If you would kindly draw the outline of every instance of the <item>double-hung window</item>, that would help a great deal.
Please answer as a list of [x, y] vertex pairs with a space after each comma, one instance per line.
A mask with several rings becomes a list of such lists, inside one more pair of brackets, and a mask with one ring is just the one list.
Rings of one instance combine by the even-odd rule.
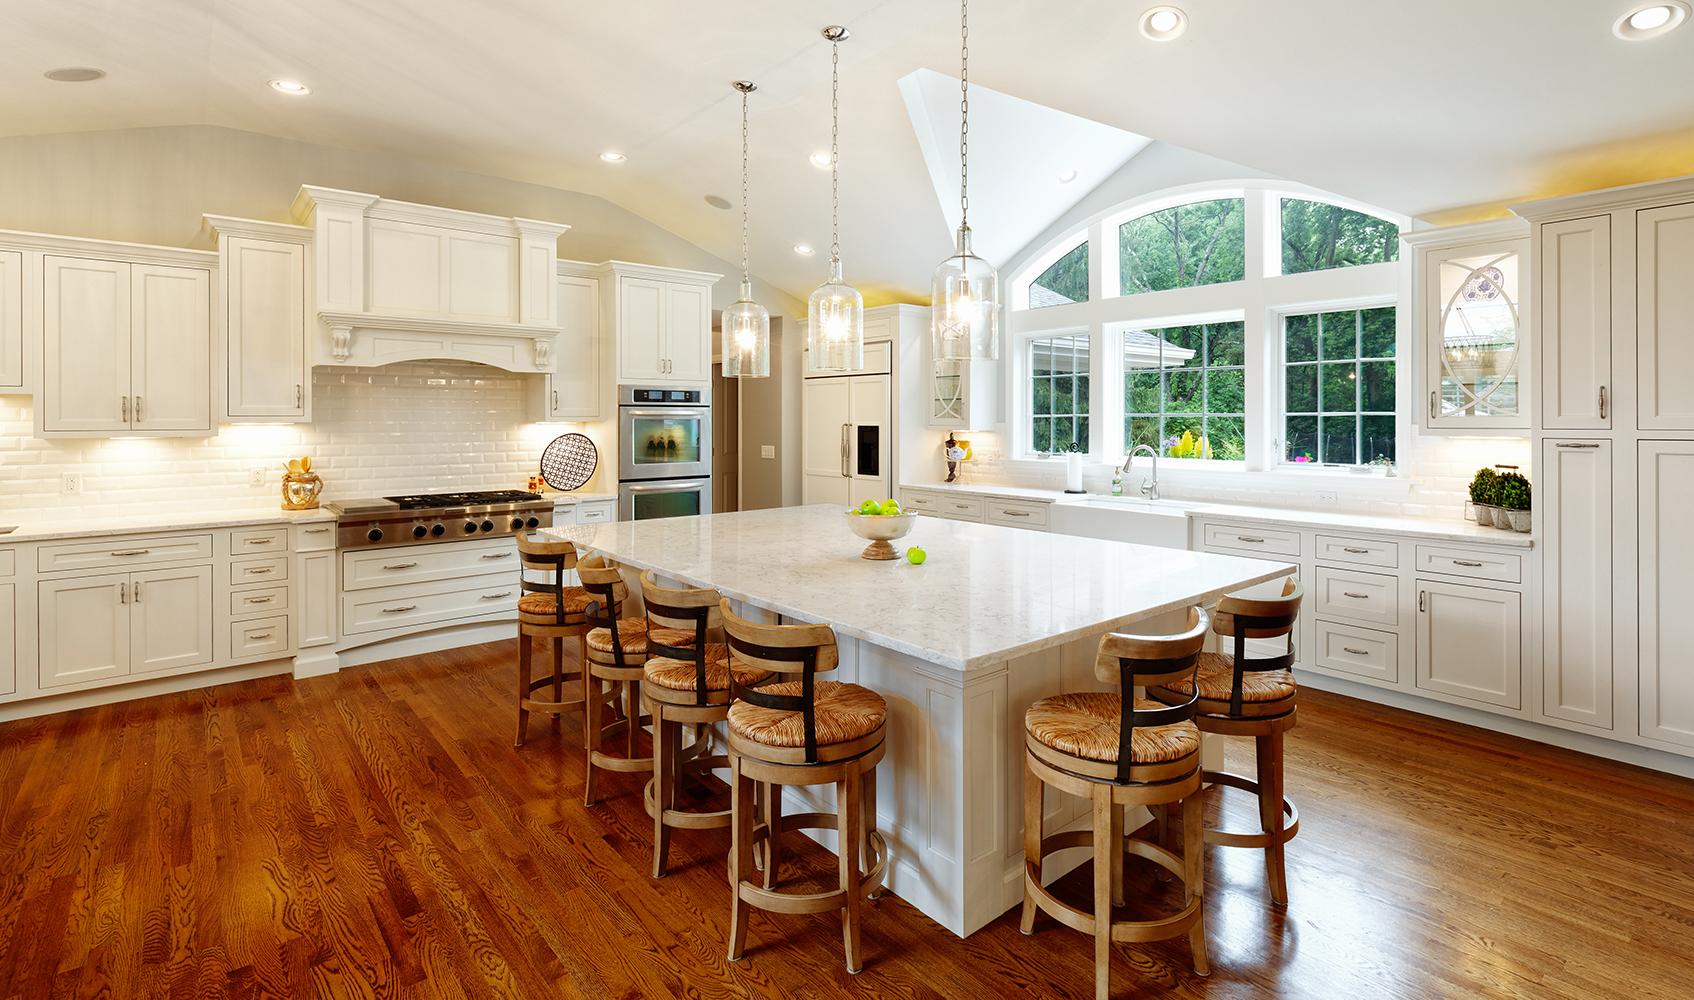
[[1163, 457], [1241, 461], [1245, 456], [1245, 353], [1242, 321], [1125, 331], [1122, 336], [1126, 449], [1147, 444]]
[[1395, 459], [1395, 371], [1396, 325], [1395, 308], [1391, 307], [1285, 315], [1282, 325], [1284, 444], [1282, 457], [1285, 462], [1355, 465]]
[[1031, 444], [1039, 452], [1089, 451], [1090, 337], [1085, 333], [1031, 339], [1028, 348]]

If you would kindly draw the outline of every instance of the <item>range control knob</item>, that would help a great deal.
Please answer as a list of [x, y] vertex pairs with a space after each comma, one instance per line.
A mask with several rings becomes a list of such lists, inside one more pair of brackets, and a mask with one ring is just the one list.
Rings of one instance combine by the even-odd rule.
[[525, 525], [524, 518], [514, 517], [511, 521], [510, 528], [515, 531], [522, 529]]
[[537, 517], [532, 516], [527, 519], [526, 525], [530, 528], [535, 528], [539, 526], [540, 522]]
[[433, 537], [441, 537], [445, 532], [445, 526], [441, 523], [437, 522], [428, 530]]
[[485, 520], [481, 522], [480, 527], [481, 531], [486, 532], [494, 531], [495, 525], [492, 520]]
[[368, 531], [367, 536], [368, 540], [372, 542], [378, 542], [382, 540], [384, 536], [383, 531], [379, 528], [373, 527]]
[[428, 533], [428, 528], [420, 524], [414, 527], [412, 532], [415, 538], [424, 538]]
[[478, 525], [473, 521], [466, 521], [463, 526], [463, 531], [467, 534], [476, 533]]

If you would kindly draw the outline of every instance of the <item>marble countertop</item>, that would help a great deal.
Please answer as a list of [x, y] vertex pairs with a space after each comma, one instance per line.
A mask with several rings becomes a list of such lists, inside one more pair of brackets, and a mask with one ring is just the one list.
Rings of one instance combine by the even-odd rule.
[[851, 532], [838, 505], [819, 505], [712, 515], [541, 529], [542, 533], [692, 585], [714, 587], [725, 596], [803, 621], [830, 624], [837, 632], [953, 669], [973, 670], [1177, 608], [1199, 603], [1292, 572], [1288, 564], [921, 517], [897, 547], [922, 546], [929, 555], [923, 566], [860, 559], [865, 542]]
[[275, 507], [212, 511], [128, 511], [120, 513], [107, 513], [96, 510], [68, 511], [62, 514], [0, 514], [0, 526], [16, 526], [13, 530], [0, 535], [0, 545], [15, 542], [94, 537], [162, 531], [334, 521], [335, 515], [325, 510], [287, 511]]
[[[1373, 514], [1339, 510], [1329, 511], [1254, 505], [1222, 504], [1186, 499], [1147, 501], [1137, 498], [1126, 498], [1125, 510], [1140, 513], [1166, 506], [1172, 513], [1195, 517], [1223, 517], [1294, 526], [1411, 535], [1430, 540], [1491, 544], [1527, 548], [1533, 545], [1532, 535], [1493, 528], [1458, 518], [1436, 518], [1394, 514]], [[1057, 490], [973, 483], [906, 484], [903, 489], [964, 492], [984, 496], [1049, 502], [1058, 506], [1108, 498], [1098, 494], [1073, 495]]]

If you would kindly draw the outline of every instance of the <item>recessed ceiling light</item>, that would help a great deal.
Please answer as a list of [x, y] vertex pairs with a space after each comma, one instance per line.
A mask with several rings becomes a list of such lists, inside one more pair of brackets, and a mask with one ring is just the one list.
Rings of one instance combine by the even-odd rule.
[[721, 196], [713, 194], [705, 196], [704, 200], [711, 207], [722, 210], [727, 210], [732, 207], [732, 203]]
[[1063, 184], [1067, 184], [1075, 180], [1079, 172], [1075, 169], [1063, 169], [1058, 172], [1058, 181]]
[[1619, 38], [1632, 41], [1645, 40], [1661, 36], [1679, 27], [1689, 18], [1691, 11], [1689, 5], [1681, 0], [1663, 0], [1659, 2], [1638, 7], [1625, 14], [1614, 23], [1613, 32]]
[[106, 74], [105, 70], [89, 67], [63, 67], [50, 70], [44, 73], [45, 78], [57, 82], [89, 82], [103, 78]]
[[814, 255], [816, 251], [812, 246], [804, 243], [798, 243], [793, 246], [793, 251], [797, 254], [801, 256], [809, 257]]
[[832, 162], [832, 157], [829, 152], [820, 150], [811, 154], [808, 161], [815, 167], [822, 170], [826, 170], [830, 169]]
[[1181, 9], [1173, 6], [1162, 5], [1150, 8], [1144, 12], [1140, 21], [1140, 30], [1145, 37], [1157, 41], [1169, 41], [1179, 36], [1185, 31], [1187, 24], [1187, 16]]
[[311, 88], [302, 82], [284, 79], [274, 79], [269, 82], [269, 86], [274, 90], [280, 93], [291, 96], [305, 96], [311, 94]]
[[603, 162], [615, 164], [624, 162], [628, 159], [625, 154], [619, 151], [613, 150], [608, 150], [598, 155]]

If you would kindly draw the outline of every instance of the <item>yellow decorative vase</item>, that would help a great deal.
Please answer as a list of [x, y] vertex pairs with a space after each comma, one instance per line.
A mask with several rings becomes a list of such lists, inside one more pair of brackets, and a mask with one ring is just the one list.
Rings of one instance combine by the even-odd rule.
[[323, 485], [321, 477], [311, 471], [310, 457], [289, 461], [281, 481], [282, 507], [287, 510], [308, 510], [318, 508]]

